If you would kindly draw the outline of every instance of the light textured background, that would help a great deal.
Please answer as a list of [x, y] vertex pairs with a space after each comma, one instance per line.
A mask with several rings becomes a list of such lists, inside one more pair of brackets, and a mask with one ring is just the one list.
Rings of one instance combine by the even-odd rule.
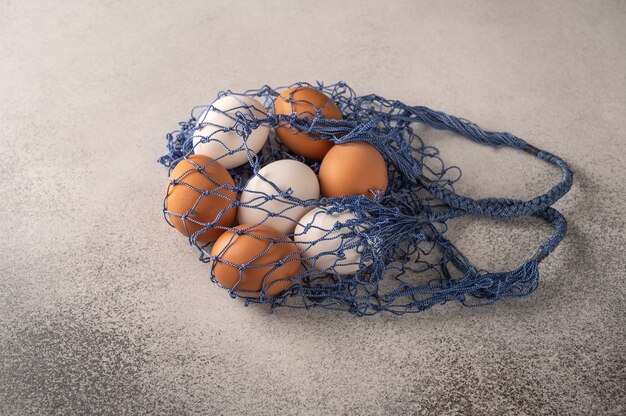
[[[456, 414], [624, 414], [626, 385], [624, 187], [626, 124], [626, 1], [390, 2], [260, 2], [2, 1], [0, 8], [0, 414]], [[164, 223], [160, 210], [167, 172], [154, 161], [165, 150], [164, 132], [174, 129], [193, 104], [210, 102], [220, 89], [243, 90], [265, 84], [282, 85], [300, 80], [347, 81], [359, 94], [374, 93], [459, 114], [490, 129], [508, 130], [570, 161], [577, 177], [572, 192], [557, 205], [571, 222], [567, 239], [541, 267], [541, 288], [532, 296], [474, 310], [450, 303], [416, 316], [357, 318], [341, 313], [281, 310], [271, 316], [262, 308], [245, 308], [209, 282], [207, 269], [190, 246]], [[530, 197], [546, 190], [558, 177], [556, 170], [519, 152], [487, 149], [441, 133], [424, 132], [448, 162], [465, 169], [460, 191], [477, 197], [495, 195]], [[527, 259], [550, 230], [530, 220], [503, 223], [469, 218], [455, 222], [450, 235], [476, 264], [494, 270], [506, 270]]]

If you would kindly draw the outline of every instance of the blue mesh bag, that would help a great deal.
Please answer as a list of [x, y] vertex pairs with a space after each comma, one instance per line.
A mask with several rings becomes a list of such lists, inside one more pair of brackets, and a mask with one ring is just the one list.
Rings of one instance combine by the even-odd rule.
[[[242, 298], [247, 306], [251, 302], [269, 304], [272, 311], [278, 307], [306, 308], [319, 307], [344, 311], [361, 316], [387, 311], [396, 314], [421, 311], [453, 299], [468, 307], [486, 305], [503, 298], [525, 296], [537, 289], [539, 276], [538, 266], [556, 247], [566, 234], [566, 219], [551, 206], [572, 188], [573, 174], [564, 160], [548, 152], [536, 148], [510, 133], [486, 131], [466, 120], [421, 106], [412, 106], [376, 95], [358, 96], [346, 83], [300, 83], [275, 89], [268, 86], [240, 93], [221, 91], [216, 99], [231, 97], [228, 109], [211, 104], [192, 108], [190, 118], [179, 123], [179, 129], [166, 134], [168, 152], [158, 160], [169, 169], [169, 183], [163, 206], [164, 218], [186, 235], [208, 267], [210, 278], [234, 297]], [[474, 142], [491, 147], [514, 147], [561, 169], [561, 180], [544, 194], [529, 200], [502, 198], [473, 199], [456, 193], [454, 186], [462, 174], [458, 167], [446, 167], [436, 148], [425, 144], [415, 131], [418, 125], [454, 132]], [[321, 163], [291, 152], [274, 133], [280, 128], [338, 145], [362, 141], [374, 147], [386, 161], [388, 182], [386, 191], [364, 195], [300, 198], [291, 187], [284, 189], [261, 170], [273, 162], [288, 160], [302, 162], [318, 175]], [[446, 236], [448, 220], [470, 214], [502, 220], [533, 216], [552, 224], [554, 233], [540, 245], [534, 255], [514, 271], [490, 272], [474, 267]], [[293, 87], [314, 89], [328, 96], [344, 118], [328, 118], [319, 103], [306, 103], [316, 111], [285, 114], [274, 111], [276, 100], [286, 100], [280, 93]], [[174, 188], [186, 191], [189, 208], [174, 210], [169, 202]], [[210, 159], [197, 157], [200, 147], [218, 149], [219, 156]], [[233, 212], [249, 212], [255, 223], [238, 224]], [[248, 242], [254, 255], [243, 255], [235, 246]], [[213, 173], [227, 170], [232, 181], [219, 180]], [[204, 188], [187, 179], [201, 174]], [[208, 219], [199, 214], [210, 208], [215, 213]], [[214, 244], [201, 237], [211, 234], [218, 237]], [[263, 191], [248, 191], [253, 180]], [[260, 146], [258, 136], [269, 136]], [[215, 116], [208, 120], [209, 111]]]

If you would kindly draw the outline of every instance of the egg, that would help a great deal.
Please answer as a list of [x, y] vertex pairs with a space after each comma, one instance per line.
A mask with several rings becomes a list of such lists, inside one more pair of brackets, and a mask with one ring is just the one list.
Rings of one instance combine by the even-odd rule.
[[279, 194], [291, 189], [291, 197], [304, 201], [319, 198], [320, 192], [319, 182], [313, 170], [303, 163], [295, 160], [283, 159], [269, 164], [260, 169], [258, 173], [249, 180], [242, 192], [240, 198], [241, 203], [238, 212], [238, 223], [257, 224], [262, 223], [275, 229], [284, 234], [292, 233], [297, 222], [302, 216], [312, 208], [303, 205], [297, 201], [291, 200]]
[[269, 128], [265, 125], [260, 125], [252, 130], [245, 141], [236, 128], [231, 130], [235, 126], [238, 112], [250, 119], [254, 117], [260, 119], [266, 117], [266, 110], [260, 102], [251, 97], [235, 95], [227, 95], [216, 100], [200, 117], [193, 137], [194, 153], [208, 156], [216, 160], [223, 166], [228, 169], [243, 165], [249, 161], [246, 146], [252, 154], [258, 154], [267, 140], [269, 133]]
[[[302, 217], [294, 232], [294, 241], [301, 253], [302, 258], [310, 264], [317, 270], [333, 274], [343, 275], [355, 273], [359, 270], [364, 243], [358, 236], [348, 237], [355, 227], [363, 228], [359, 225], [347, 226], [346, 222], [357, 219], [352, 213], [348, 211], [330, 214], [326, 212], [324, 208], [317, 208], [310, 211]], [[342, 254], [346, 257], [340, 259], [339, 250], [343, 244], [344, 250]], [[336, 223], [345, 224], [336, 230], [333, 229]]]
[[[294, 113], [303, 118], [313, 118], [319, 111], [325, 118], [341, 120], [343, 117], [337, 105], [327, 96], [323, 93], [313, 88], [302, 86], [296, 86], [282, 92], [278, 98], [274, 101], [274, 111], [276, 115], [290, 115]], [[292, 152], [310, 159], [319, 161], [323, 159], [325, 155], [334, 145], [331, 141], [324, 139], [315, 140], [307, 134], [299, 131], [287, 123], [276, 128], [276, 133], [281, 142], [287, 146]]]
[[242, 297], [259, 298], [263, 290], [264, 297], [275, 297], [293, 285], [293, 281], [284, 279], [290, 279], [298, 276], [301, 266], [301, 258], [295, 245], [291, 240], [278, 231], [268, 226], [255, 226], [249, 225], [239, 225], [221, 235], [214, 244], [211, 251], [213, 258], [211, 265], [211, 274], [218, 283], [225, 288], [230, 289]]
[[[227, 170], [217, 162], [205, 155], [191, 155], [178, 163], [170, 173], [170, 183], [164, 205], [166, 216], [171, 224], [182, 234], [188, 237], [209, 225], [214, 226], [229, 227], [234, 224], [237, 209], [234, 203], [238, 195], [232, 189], [234, 182]], [[225, 230], [221, 228], [213, 228], [199, 234], [195, 239], [199, 242], [206, 243], [211, 242], [218, 238]]]
[[386, 191], [388, 183], [387, 167], [384, 159], [377, 149], [365, 142], [350, 142], [348, 143], [335, 145], [325, 156], [320, 166], [319, 173], [319, 179], [322, 196], [327, 197], [366, 195], [373, 199], [373, 191]]

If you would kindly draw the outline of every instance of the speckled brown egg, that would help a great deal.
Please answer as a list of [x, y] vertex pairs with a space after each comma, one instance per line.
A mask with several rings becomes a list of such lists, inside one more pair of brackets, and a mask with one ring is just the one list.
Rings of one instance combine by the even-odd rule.
[[[252, 225], [238, 225], [220, 236], [214, 244], [210, 254], [219, 258], [213, 261], [211, 271], [213, 278], [227, 289], [233, 289], [235, 293], [243, 297], [254, 298], [259, 298], [262, 290], [265, 297], [271, 298], [276, 296], [293, 285], [291, 280], [279, 281], [283, 279], [292, 278], [298, 275], [301, 265], [301, 258], [295, 245], [292, 241], [273, 228], [263, 225], [252, 227]], [[254, 259], [247, 268], [240, 270], [238, 266], [246, 264]], [[236, 266], [226, 263], [231, 262]]]
[[370, 144], [363, 142], [351, 142], [336, 145], [327, 153], [320, 166], [319, 177], [321, 192], [324, 197], [332, 197], [362, 195], [366, 195], [373, 199], [373, 191], [386, 191], [388, 183], [387, 167], [383, 156]]
[[[278, 115], [289, 115], [296, 113], [298, 117], [309, 118], [313, 118], [319, 110], [325, 118], [341, 120], [343, 117], [337, 105], [327, 96], [323, 93], [313, 88], [302, 86], [295, 86], [281, 93], [274, 103], [274, 112]], [[287, 146], [292, 152], [306, 157], [313, 160], [322, 160], [326, 154], [334, 145], [331, 141], [323, 139], [315, 140], [309, 135], [302, 132], [297, 132], [290, 124], [286, 124], [275, 129], [276, 133], [281, 142]]]
[[[181, 160], [170, 173], [170, 180], [176, 180], [170, 183], [165, 201], [166, 216], [172, 225], [182, 234], [189, 237], [194, 233], [204, 228], [208, 224], [215, 226], [229, 227], [233, 225], [236, 217], [237, 210], [235, 206], [230, 206], [237, 200], [237, 194], [232, 189], [234, 182], [227, 170], [217, 162], [205, 155], [191, 155], [186, 159]], [[215, 241], [225, 230], [221, 228], [211, 228], [197, 236], [197, 242], [206, 243]]]

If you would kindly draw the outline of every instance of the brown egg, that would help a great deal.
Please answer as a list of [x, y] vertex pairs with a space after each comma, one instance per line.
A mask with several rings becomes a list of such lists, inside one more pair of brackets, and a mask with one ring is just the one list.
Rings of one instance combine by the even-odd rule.
[[[205, 155], [191, 155], [186, 159], [181, 160], [171, 172], [170, 179], [178, 181], [169, 185], [165, 202], [165, 209], [170, 212], [166, 215], [173, 226], [186, 237], [206, 227], [197, 223], [192, 220], [204, 223], [211, 223], [215, 221], [220, 212], [237, 200], [237, 193], [226, 187], [218, 188], [223, 184], [231, 184], [227, 187], [234, 186], [234, 182], [227, 170], [217, 162]], [[215, 225], [229, 227], [234, 225], [237, 209], [233, 206], [225, 211]], [[197, 235], [197, 241], [204, 243], [215, 241], [225, 230], [218, 228], [214, 228]], [[186, 215], [186, 220], [181, 219], [182, 215]], [[203, 191], [210, 192], [203, 196]]]
[[385, 192], [388, 184], [387, 167], [384, 159], [377, 149], [365, 142], [351, 142], [336, 145], [327, 153], [320, 166], [319, 177], [321, 192], [324, 197], [331, 197], [361, 195], [366, 195], [373, 199], [373, 195], [369, 190]]
[[[297, 277], [301, 264], [301, 259], [296, 246], [292, 241], [273, 228], [263, 225], [253, 227], [250, 225], [238, 225], [220, 236], [214, 244], [210, 255], [219, 257], [219, 261], [213, 261], [211, 273], [222, 286], [229, 289], [234, 289], [236, 293], [243, 297], [260, 298], [260, 291], [264, 289], [264, 297], [274, 297], [294, 284], [289, 280], [276, 282], [281, 279]], [[246, 264], [257, 257], [244, 271], [223, 261], [229, 262], [239, 266]], [[238, 234], [237, 230], [246, 230], [247, 234]], [[285, 261], [280, 267], [275, 264], [280, 261]], [[253, 291], [249, 293], [244, 291]]]
[[[278, 115], [290, 115], [296, 112], [299, 117], [313, 118], [319, 110], [325, 118], [341, 120], [343, 117], [339, 109], [335, 103], [330, 101], [330, 98], [323, 93], [310, 87], [299, 86], [295, 86], [283, 92], [274, 102], [274, 112]], [[323, 139], [315, 140], [306, 133], [296, 132], [294, 128], [287, 124], [280, 127], [276, 128], [276, 134], [280, 139], [292, 152], [314, 160], [322, 160], [333, 145], [331, 141]]]

